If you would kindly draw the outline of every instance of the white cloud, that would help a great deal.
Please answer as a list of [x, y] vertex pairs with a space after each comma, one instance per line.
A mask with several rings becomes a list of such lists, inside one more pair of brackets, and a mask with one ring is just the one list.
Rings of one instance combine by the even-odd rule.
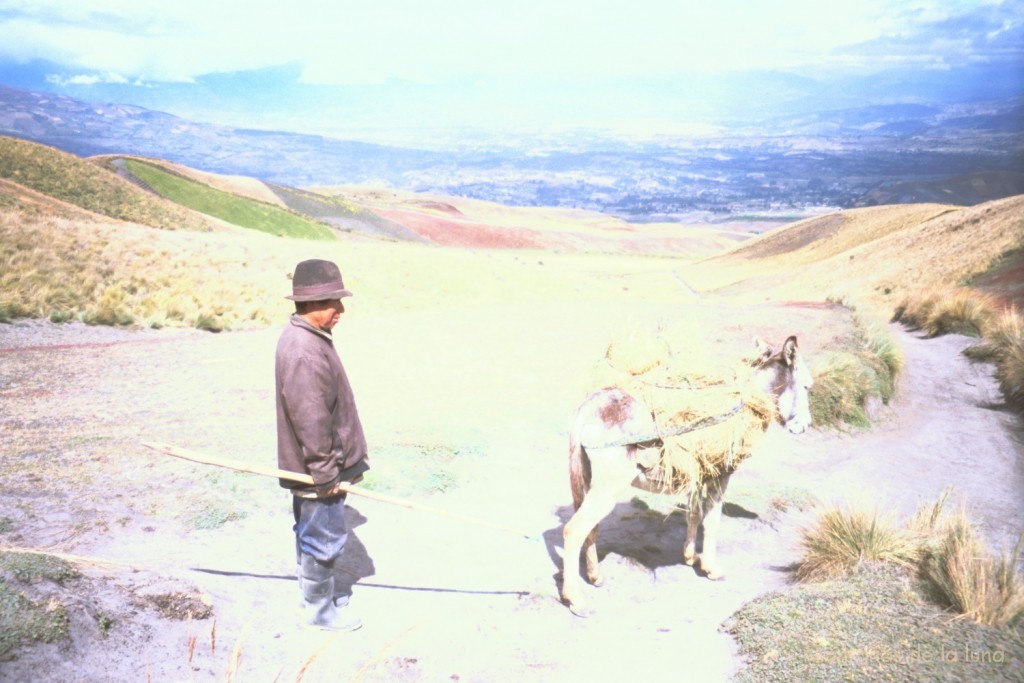
[[101, 74], [82, 74], [70, 76], [53, 74], [47, 77], [47, 81], [56, 85], [62, 86], [75, 85], [93, 85], [101, 83], [116, 84], [125, 84], [130, 83], [128, 79], [118, 74], [108, 72]]
[[[311, 83], [381, 83], [393, 80], [435, 82], [471, 78], [495, 81], [582, 80], [666, 74], [687, 69], [713, 71], [753, 68], [778, 68], [919, 58], [914, 52], [924, 44], [946, 50], [945, 42], [926, 43], [918, 29], [968, 13], [987, 12], [1013, 22], [1022, 0], [978, 4], [979, 0], [921, 0], [896, 4], [882, 0], [852, 0], [823, 3], [819, 0], [780, 0], [758, 3], [739, 0], [520, 0], [512, 2], [469, 0], [295, 0], [288, 2], [185, 0], [0, 0], [0, 58], [23, 60], [41, 58], [67, 64], [70, 72], [116, 73], [149, 81], [187, 81], [207, 73], [255, 69], [287, 63], [302, 64], [304, 80]], [[973, 46], [953, 41], [947, 48], [965, 53]], [[1011, 31], [1005, 24], [995, 23], [987, 31]]]

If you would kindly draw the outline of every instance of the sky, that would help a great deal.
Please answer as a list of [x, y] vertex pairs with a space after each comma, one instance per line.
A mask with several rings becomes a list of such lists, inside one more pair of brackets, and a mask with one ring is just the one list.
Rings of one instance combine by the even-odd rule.
[[678, 91], [695, 81], [679, 80], [682, 73], [722, 79], [753, 70], [782, 71], [817, 78], [899, 69], [936, 73], [973, 65], [1014, 65], [1024, 73], [1024, 0], [580, 0], [293, 0], [278, 2], [219, 0], [0, 0], [0, 82], [25, 84], [14, 77], [32, 66], [45, 88], [86, 99], [112, 97], [214, 122], [268, 127], [290, 125], [341, 127], [537, 124], [545, 120], [584, 125], [626, 125], [655, 115], [695, 121], [700, 117], [682, 115]]

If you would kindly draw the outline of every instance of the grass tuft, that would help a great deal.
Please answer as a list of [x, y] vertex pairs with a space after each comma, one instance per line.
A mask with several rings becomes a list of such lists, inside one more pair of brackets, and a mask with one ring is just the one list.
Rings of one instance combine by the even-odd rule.
[[942, 298], [935, 306], [925, 321], [922, 329], [931, 337], [947, 334], [959, 334], [980, 337], [993, 315], [993, 304], [990, 297], [976, 292], [958, 291], [950, 296]]
[[899, 345], [883, 325], [870, 322], [859, 316], [855, 319], [858, 331], [857, 337], [844, 348], [819, 355], [814, 362], [814, 383], [810, 390], [810, 405], [813, 423], [819, 426], [839, 427], [846, 425], [863, 428], [872, 425], [868, 407], [875, 397], [887, 405], [896, 393], [898, 379], [904, 364], [903, 352]]
[[922, 330], [932, 337], [948, 334], [961, 334], [969, 336], [982, 336], [989, 322], [994, 316], [994, 304], [991, 297], [973, 290], [957, 290], [950, 293], [933, 293], [907, 296], [895, 309], [892, 320], [901, 322], [913, 329]]
[[928, 319], [940, 301], [941, 297], [935, 294], [920, 295], [906, 295], [901, 302], [895, 308], [890, 322], [900, 322], [912, 329], [923, 329]]
[[923, 565], [922, 572], [932, 597], [941, 605], [980, 623], [995, 626], [1016, 626], [1024, 616], [1024, 577], [1018, 568], [1024, 558], [1024, 533], [1019, 539], [1013, 552], [1001, 558], [996, 558], [987, 553], [975, 530], [962, 513], [948, 525], [935, 551], [930, 553]]
[[996, 375], [1003, 393], [1007, 400], [1019, 413], [1024, 414], [1024, 317], [1014, 307], [1010, 307], [991, 320], [985, 331], [985, 337], [982, 342], [968, 348], [963, 352], [970, 358], [980, 361], [991, 362], [996, 365]]
[[866, 562], [886, 562], [908, 567], [915, 565], [919, 561], [920, 547], [917, 535], [900, 527], [889, 517], [880, 515], [878, 511], [868, 511], [857, 508], [843, 510], [836, 508], [823, 513], [815, 526], [805, 530], [802, 539], [803, 556], [796, 568], [796, 578], [801, 581], [810, 581], [828, 579], [848, 574]]
[[866, 563], [880, 562], [918, 569], [931, 598], [941, 606], [982, 624], [1001, 627], [1015, 627], [1024, 616], [1024, 577], [1020, 568], [1024, 562], [1024, 532], [1012, 553], [999, 559], [989, 554], [963, 511], [951, 518], [942, 513], [949, 494], [947, 489], [934, 505], [921, 507], [904, 527], [897, 526], [890, 518], [858, 508], [829, 510], [822, 514], [815, 525], [803, 531], [801, 542], [803, 553], [796, 566], [795, 575], [798, 581], [821, 581], [849, 575]]

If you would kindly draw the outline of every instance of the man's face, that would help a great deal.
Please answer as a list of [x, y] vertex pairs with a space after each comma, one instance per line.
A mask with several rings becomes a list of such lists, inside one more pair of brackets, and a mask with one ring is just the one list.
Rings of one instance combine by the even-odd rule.
[[311, 323], [324, 330], [329, 331], [336, 325], [345, 309], [340, 299], [332, 299], [317, 302], [311, 307], [306, 316]]

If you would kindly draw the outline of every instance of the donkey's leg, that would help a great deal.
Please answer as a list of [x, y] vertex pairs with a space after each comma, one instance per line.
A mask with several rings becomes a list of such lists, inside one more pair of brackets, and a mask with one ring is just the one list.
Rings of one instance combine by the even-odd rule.
[[730, 475], [726, 474], [710, 480], [707, 487], [707, 499], [703, 507], [705, 511], [703, 517], [703, 542], [700, 557], [700, 568], [706, 577], [713, 580], [718, 580], [724, 578], [724, 572], [717, 559], [716, 555], [718, 534], [721, 521], [724, 498]]
[[595, 502], [593, 514], [599, 518], [584, 541], [583, 547], [586, 575], [590, 583], [596, 587], [600, 587], [605, 582], [600, 567], [596, 540], [598, 535], [600, 520], [604, 519], [611, 512], [615, 505], [621, 498], [621, 489], [617, 489], [614, 493], [601, 491], [602, 499]]
[[584, 617], [586, 609], [579, 563], [582, 547], [587, 543], [587, 576], [592, 580], [596, 577], [600, 584], [600, 578], [597, 566], [597, 554], [595, 540], [598, 524], [613, 508], [617, 501], [614, 493], [593, 485], [580, 508], [567, 523], [563, 532], [564, 541], [562, 598], [574, 613]]
[[[598, 535], [599, 527], [599, 523], [590, 531], [585, 540], [583, 546], [585, 561], [586, 576], [593, 586], [600, 587], [604, 581], [603, 576], [600, 571], [598, 555], [596, 545], [596, 539]], [[611, 507], [608, 508], [609, 513], [614, 506], [614, 500]], [[607, 516], [607, 513], [601, 517]]]
[[588, 450], [592, 471], [591, 487], [579, 508], [563, 529], [563, 575], [562, 598], [574, 613], [581, 616], [587, 615], [579, 564], [581, 552], [586, 549], [586, 567], [588, 579], [596, 585], [602, 584], [597, 554], [596, 541], [598, 523], [609, 514], [628, 488], [635, 475], [635, 465], [629, 461], [624, 447]]
[[696, 540], [698, 529], [703, 521], [704, 509], [703, 510], [704, 500], [694, 495], [690, 500], [687, 516], [687, 522], [686, 539], [684, 547], [683, 556], [684, 563], [691, 566], [695, 564], [697, 558], [696, 547]]

